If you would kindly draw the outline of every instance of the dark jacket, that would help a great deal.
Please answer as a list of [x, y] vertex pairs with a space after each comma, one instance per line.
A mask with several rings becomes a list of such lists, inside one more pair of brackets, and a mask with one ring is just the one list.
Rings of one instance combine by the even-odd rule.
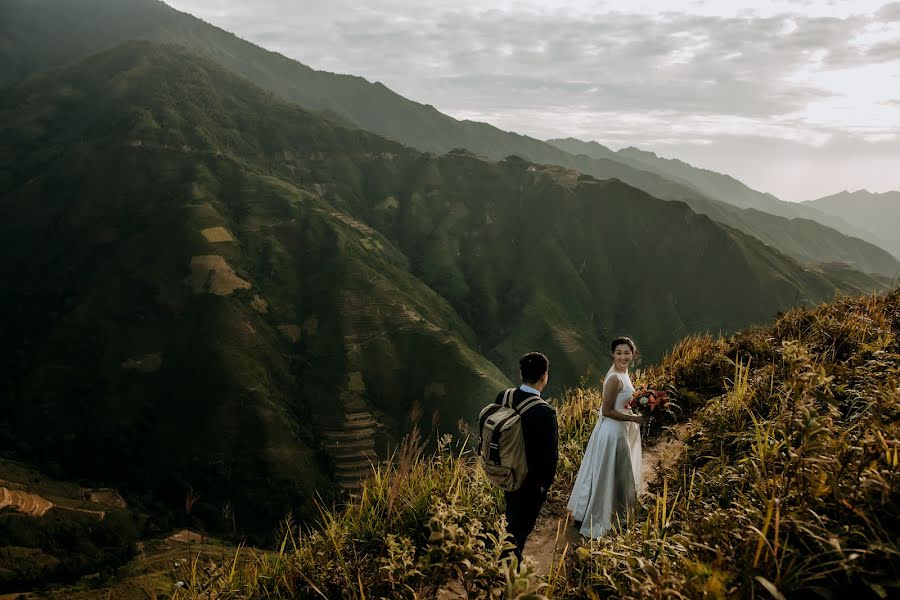
[[[528, 473], [519, 490], [530, 492], [550, 489], [555, 477], [558, 458], [558, 432], [556, 411], [547, 404], [540, 404], [531, 408], [522, 415], [521, 421]], [[534, 395], [517, 388], [513, 395], [513, 407], [517, 408], [523, 402]], [[505, 391], [499, 393], [495, 403], [501, 404]]]

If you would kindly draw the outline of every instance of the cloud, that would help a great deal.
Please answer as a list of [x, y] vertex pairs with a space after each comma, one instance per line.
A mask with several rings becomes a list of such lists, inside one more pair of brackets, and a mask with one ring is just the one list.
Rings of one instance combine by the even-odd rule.
[[900, 22], [900, 2], [893, 2], [882, 7], [877, 13], [877, 20], [884, 22]]
[[[220, 0], [208, 4], [224, 25], [263, 45], [320, 69], [357, 74], [380, 81], [412, 99], [433, 104], [450, 113], [495, 109], [505, 106], [633, 110], [665, 109], [695, 113], [763, 117], [797, 110], [829, 93], [789, 77], [803, 67], [838, 68], [864, 61], [892, 61], [900, 54], [897, 45], [885, 42], [865, 51], [849, 43], [867, 22], [863, 16], [844, 19], [776, 16], [765, 18], [699, 16], [680, 13], [649, 15], [612, 12], [588, 16], [499, 10], [459, 9], [424, 8], [396, 0], [377, 3], [378, 9], [335, 0], [329, 10], [314, 1], [312, 10], [300, 10], [300, 3], [264, 0], [250, 8]], [[196, 0], [179, 3], [199, 7], [205, 4]]]
[[233, 0], [171, 0], [175, 6], [317, 69], [359, 75], [384, 84], [404, 96], [460, 118], [486, 121], [503, 128], [540, 137], [580, 136], [612, 144], [670, 147], [677, 143], [710, 153], [727, 154], [742, 136], [779, 141], [820, 150], [832, 140], [886, 140], [900, 128], [900, 107], [891, 98], [900, 98], [900, 78], [888, 74], [900, 72], [900, 4], [861, 0], [851, 3], [765, 1], [755, 4], [728, 1], [684, 4], [635, 0], [600, 4], [591, 0], [572, 0], [563, 4], [534, 0], [490, 3], [473, 0], [372, 0], [364, 4], [347, 0], [258, 0], [251, 5]]

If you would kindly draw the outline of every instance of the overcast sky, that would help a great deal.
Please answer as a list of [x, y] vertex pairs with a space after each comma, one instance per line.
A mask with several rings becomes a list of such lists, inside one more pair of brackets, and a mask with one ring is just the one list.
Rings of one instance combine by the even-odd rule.
[[868, 189], [877, 192], [900, 189], [900, 2], [870, 1], [663, 1], [443, 0], [165, 0], [171, 5], [317, 69], [359, 75], [457, 118], [474, 119], [543, 139], [571, 136], [599, 142], [615, 149], [632, 145], [735, 176], [751, 186], [789, 200], [811, 199], [844, 190]]

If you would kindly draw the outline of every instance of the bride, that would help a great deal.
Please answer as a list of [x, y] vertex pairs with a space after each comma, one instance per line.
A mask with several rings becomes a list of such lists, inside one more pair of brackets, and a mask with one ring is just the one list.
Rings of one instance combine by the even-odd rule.
[[636, 501], [642, 478], [642, 455], [640, 435], [640, 425], [644, 422], [642, 417], [623, 412], [625, 404], [635, 392], [627, 370], [635, 356], [636, 347], [633, 341], [625, 336], [613, 340], [611, 347], [613, 363], [604, 382], [600, 415], [587, 446], [568, 505], [576, 523], [581, 522], [580, 532], [584, 537], [598, 538], [606, 534]]

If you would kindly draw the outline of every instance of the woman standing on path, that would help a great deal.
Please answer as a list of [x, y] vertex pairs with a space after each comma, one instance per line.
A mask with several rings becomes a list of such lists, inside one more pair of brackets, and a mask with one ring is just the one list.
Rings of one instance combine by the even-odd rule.
[[625, 336], [613, 340], [611, 347], [613, 362], [604, 383], [600, 416], [588, 443], [568, 505], [575, 521], [581, 523], [580, 533], [585, 537], [598, 538], [606, 534], [636, 501], [642, 475], [642, 456], [640, 428], [644, 418], [623, 412], [624, 406], [632, 396], [634, 389], [627, 370], [635, 356], [636, 347], [633, 341]]

